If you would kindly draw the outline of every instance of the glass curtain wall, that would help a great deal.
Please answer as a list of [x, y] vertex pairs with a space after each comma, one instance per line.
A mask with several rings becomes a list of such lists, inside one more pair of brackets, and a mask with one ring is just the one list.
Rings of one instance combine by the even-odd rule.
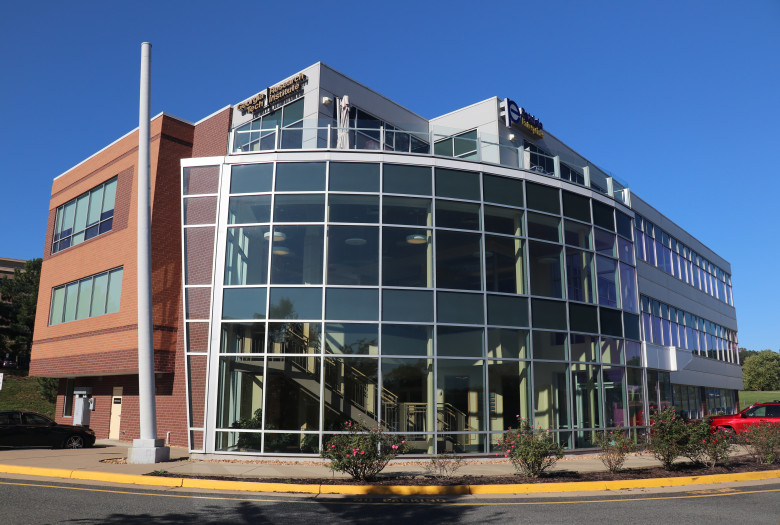
[[348, 420], [363, 418], [404, 437], [414, 453], [488, 453], [502, 432], [523, 417], [548, 430], [566, 447], [591, 448], [594, 430], [644, 425], [644, 372], [638, 361], [639, 319], [633, 253], [632, 227], [621, 227], [628, 216], [595, 197], [471, 169], [458, 170], [389, 163], [301, 161], [297, 160], [226, 166], [230, 175], [223, 183], [225, 208], [220, 228], [225, 242], [216, 255], [222, 259], [215, 296], [222, 317], [212, 326], [220, 347], [211, 350], [216, 404], [213, 440], [215, 451], [235, 453], [312, 454]]

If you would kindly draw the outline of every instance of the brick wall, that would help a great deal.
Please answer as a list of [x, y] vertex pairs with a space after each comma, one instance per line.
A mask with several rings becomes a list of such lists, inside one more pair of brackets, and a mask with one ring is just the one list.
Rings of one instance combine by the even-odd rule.
[[232, 110], [229, 106], [197, 124], [194, 131], [194, 144], [192, 153], [192, 157], [222, 156], [227, 154], [228, 146], [228, 138], [232, 117]]
[[[108, 436], [113, 386], [123, 386], [122, 439], [129, 440], [139, 437], [138, 395], [136, 246], [137, 242], [136, 191], [133, 177], [137, 171], [137, 132], [126, 136], [55, 180], [53, 184], [45, 252], [50, 253], [56, 208], [110, 178], [119, 175], [113, 227], [112, 231], [70, 248], [46, 257], [43, 264], [32, 353], [30, 375], [75, 377], [76, 386], [92, 386], [96, 404], [90, 424], [100, 439]], [[164, 438], [171, 431], [171, 445], [187, 446], [187, 417], [182, 309], [180, 177], [180, 159], [192, 156], [193, 126], [164, 115], [153, 120], [151, 127], [152, 286], [158, 437]], [[56, 286], [123, 265], [124, 270], [119, 312], [53, 326], [47, 326], [52, 289]], [[57, 421], [68, 422], [72, 419], [62, 417], [66, 380], [62, 379], [57, 404]]]

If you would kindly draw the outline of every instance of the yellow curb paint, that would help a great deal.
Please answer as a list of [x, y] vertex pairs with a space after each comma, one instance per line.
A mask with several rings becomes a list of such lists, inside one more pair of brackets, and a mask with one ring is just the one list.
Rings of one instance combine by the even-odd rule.
[[559, 483], [512, 484], [500, 485], [469, 485], [470, 494], [522, 494], [579, 491], [602, 491], [606, 489], [604, 482], [561, 482]]
[[470, 494], [507, 494], [514, 493], [518, 494], [586, 491], [598, 491], [643, 488], [652, 488], [721, 483], [739, 481], [749, 481], [780, 478], [780, 470], [769, 471], [687, 477], [659, 478], [608, 481], [598, 482], [575, 482], [497, 485], [469, 485]]
[[741, 481], [749, 481], [780, 478], [780, 470], [768, 471], [709, 475], [689, 477], [655, 478], [640, 480], [624, 480], [606, 481], [606, 490], [614, 490], [636, 488], [650, 488], [705, 484]]
[[183, 478], [174, 478], [155, 476], [136, 475], [90, 471], [81, 471], [77, 470], [71, 472], [71, 479], [75, 479], [97, 481], [103, 481], [115, 483], [146, 485], [172, 487], [181, 487]]
[[11, 465], [0, 465], [0, 473], [17, 474], [49, 477], [66, 478], [70, 478], [72, 471], [67, 469], [58, 469], [50, 468], [34, 467]]
[[0, 473], [111, 482], [116, 483], [195, 488], [210, 490], [229, 490], [236, 491], [360, 495], [449, 495], [472, 494], [518, 494], [618, 490], [623, 489], [665, 487], [771, 479], [780, 478], [780, 470], [685, 477], [659, 478], [592, 482], [572, 482], [525, 484], [449, 486], [388, 486], [292, 484], [162, 477], [35, 467], [0, 464]]
[[364, 495], [460, 495], [469, 494], [469, 487], [464, 485], [456, 486], [392, 486], [370, 485], [321, 485], [320, 489], [320, 493], [325, 494]]
[[240, 481], [218, 480], [199, 479], [183, 478], [181, 486], [185, 488], [196, 488], [210, 490], [252, 491], [255, 492], [278, 492], [319, 494], [319, 485], [315, 484], [297, 484], [250, 482]]

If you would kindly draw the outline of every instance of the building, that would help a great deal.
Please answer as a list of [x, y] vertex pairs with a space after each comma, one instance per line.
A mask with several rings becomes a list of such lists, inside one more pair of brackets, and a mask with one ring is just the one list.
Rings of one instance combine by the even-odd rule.
[[[414, 453], [489, 453], [501, 432], [522, 416], [549, 430], [570, 449], [589, 448], [598, 429], [620, 427], [642, 433], [650, 410], [672, 403], [691, 418], [736, 409], [741, 383], [729, 263], [544, 128], [542, 122], [509, 99], [491, 98], [429, 121], [323, 64], [318, 63], [192, 125], [164, 114], [153, 119], [153, 280], [158, 432], [172, 444], [189, 446], [193, 452], [243, 454], [311, 454], [350, 417], [382, 421], [390, 431], [405, 435]], [[135, 316], [134, 188], [137, 136], [134, 131], [54, 180], [39, 307], [33, 352], [33, 373], [62, 377], [56, 417], [67, 421], [89, 396], [96, 399], [90, 423], [100, 437], [137, 437], [137, 380]], [[101, 192], [103, 205], [93, 211], [92, 198]]]
[[12, 279], [14, 275], [16, 269], [24, 269], [25, 264], [24, 260], [13, 259], [9, 258], [0, 258], [0, 279], [7, 278]]

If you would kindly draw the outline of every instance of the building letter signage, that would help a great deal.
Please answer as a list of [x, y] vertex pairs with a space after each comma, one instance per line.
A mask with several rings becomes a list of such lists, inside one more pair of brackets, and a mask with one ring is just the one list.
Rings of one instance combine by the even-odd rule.
[[237, 105], [237, 109], [243, 114], [250, 113], [257, 113], [271, 106], [301, 93], [303, 86], [308, 78], [303, 74], [299, 74], [294, 77], [276, 86], [268, 88], [254, 97]]
[[515, 125], [521, 126], [525, 128], [533, 134], [541, 138], [544, 138], [543, 125], [540, 121], [520, 107], [513, 101], [508, 98], [504, 100], [505, 112], [505, 123], [507, 127], [511, 127]]

